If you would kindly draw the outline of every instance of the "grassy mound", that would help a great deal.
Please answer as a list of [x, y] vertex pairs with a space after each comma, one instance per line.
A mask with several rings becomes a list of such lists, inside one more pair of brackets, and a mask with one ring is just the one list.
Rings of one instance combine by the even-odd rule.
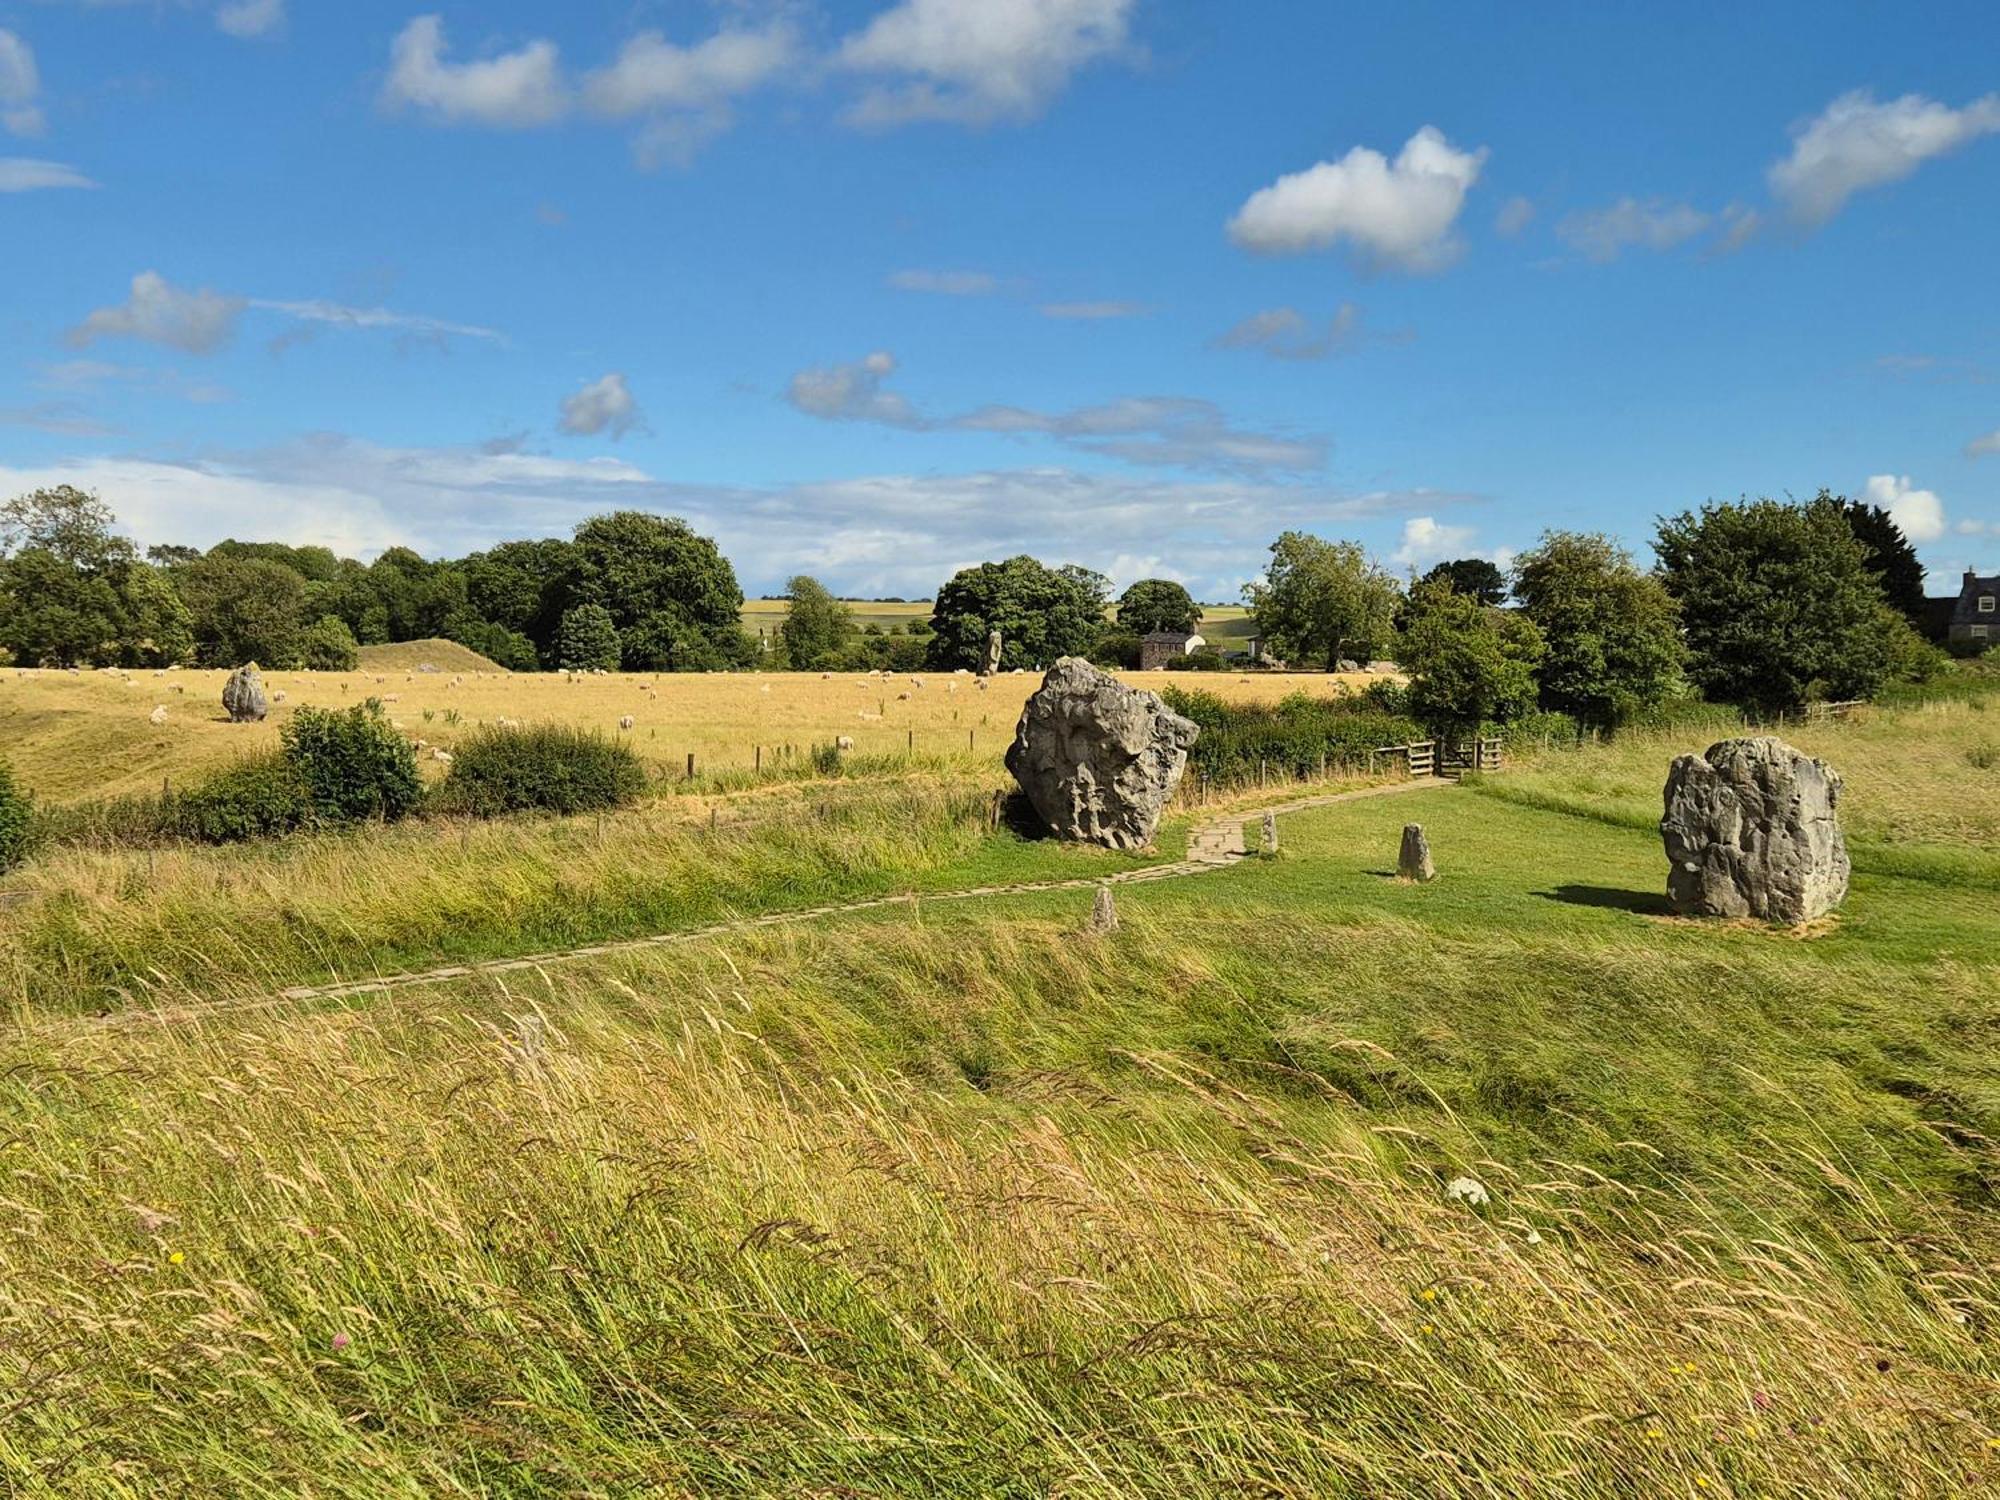
[[409, 672], [424, 664], [434, 665], [440, 673], [506, 673], [507, 669], [465, 646], [447, 639], [434, 638], [404, 642], [363, 646], [359, 650], [357, 671], [366, 672]]

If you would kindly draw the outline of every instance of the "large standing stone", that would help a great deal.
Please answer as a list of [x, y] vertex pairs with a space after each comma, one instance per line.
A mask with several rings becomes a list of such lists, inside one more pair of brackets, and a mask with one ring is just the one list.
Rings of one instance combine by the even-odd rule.
[[1838, 772], [1772, 736], [1724, 740], [1700, 756], [1682, 755], [1673, 762], [1664, 792], [1665, 813], [1660, 826], [1669, 863], [1668, 891], [1676, 910], [1685, 915], [1754, 917], [1787, 924], [1807, 923], [1833, 909], [1846, 895], [1851, 867], [1835, 812], [1842, 783]]
[[980, 677], [989, 677], [998, 674], [1002, 652], [1002, 634], [997, 628], [989, 631], [987, 639], [985, 656], [979, 672]]
[[235, 670], [227, 681], [222, 693], [222, 704], [234, 722], [255, 722], [264, 720], [268, 713], [269, 702], [257, 663], [253, 662]]
[[1166, 708], [1157, 695], [1129, 687], [1077, 657], [1060, 658], [1025, 706], [1005, 762], [1041, 818], [1058, 837], [1119, 848], [1145, 848], [1184, 769], [1188, 751], [1199, 735], [1198, 725]]

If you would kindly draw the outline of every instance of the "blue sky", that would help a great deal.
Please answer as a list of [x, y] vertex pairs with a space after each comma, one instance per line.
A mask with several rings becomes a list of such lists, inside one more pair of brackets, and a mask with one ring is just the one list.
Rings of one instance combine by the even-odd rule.
[[393, 543], [451, 555], [623, 505], [680, 513], [719, 538], [752, 592], [810, 570], [844, 591], [925, 595], [955, 566], [1020, 551], [1232, 598], [1282, 528], [1358, 538], [1396, 567], [1524, 548], [1547, 526], [1610, 530], [1644, 552], [1654, 516], [1717, 497], [1841, 490], [1892, 505], [1943, 585], [1967, 564], [2000, 571], [2000, 10], [1987, 3], [1684, 5], [1293, 4], [1293, 0], [646, 0], [420, 5], [340, 0], [0, 0], [0, 493], [63, 480], [98, 489], [142, 541], [278, 536], [367, 556]]

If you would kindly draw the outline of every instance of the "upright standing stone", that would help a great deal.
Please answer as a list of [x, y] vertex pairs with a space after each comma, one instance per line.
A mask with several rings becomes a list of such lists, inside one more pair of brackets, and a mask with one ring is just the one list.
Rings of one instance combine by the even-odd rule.
[[258, 666], [254, 661], [232, 672], [222, 692], [222, 704], [233, 722], [261, 722], [268, 715], [269, 703]]
[[1851, 866], [1836, 815], [1842, 781], [1837, 771], [1772, 736], [1727, 739], [1712, 746], [1702, 756], [1682, 755], [1673, 762], [1664, 791], [1665, 812], [1660, 827], [1670, 868], [1667, 888], [1675, 909], [1683, 915], [1757, 918], [1793, 925], [1813, 920], [1836, 907], [1846, 894]]
[[999, 671], [1003, 642], [1001, 633], [997, 628], [989, 631], [986, 644], [985, 656], [979, 672], [980, 677], [991, 677]]
[[1277, 820], [1275, 812], [1267, 811], [1263, 814], [1262, 825], [1262, 852], [1265, 857], [1274, 857], [1278, 852], [1279, 844]]
[[1115, 931], [1120, 924], [1111, 887], [1107, 884], [1097, 887], [1086, 929], [1091, 934], [1103, 934]]
[[1025, 705], [1005, 763], [1046, 825], [1061, 838], [1125, 849], [1146, 848], [1184, 769], [1188, 751], [1199, 735], [1198, 725], [1166, 708], [1156, 694], [1128, 687], [1080, 658], [1060, 658]]
[[1437, 877], [1426, 835], [1420, 824], [1408, 824], [1403, 828], [1398, 864], [1399, 877], [1419, 883], [1426, 883]]

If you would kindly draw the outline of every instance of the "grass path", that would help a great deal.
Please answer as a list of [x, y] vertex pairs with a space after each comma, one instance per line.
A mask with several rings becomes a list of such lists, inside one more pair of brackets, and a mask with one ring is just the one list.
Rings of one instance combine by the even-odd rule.
[[275, 994], [210, 1004], [121, 1011], [90, 1023], [100, 1027], [169, 1024], [225, 1013], [237, 1014], [295, 1003], [348, 999], [480, 975], [513, 972], [561, 963], [695, 943], [722, 936], [918, 902], [959, 901], [1174, 879], [1225, 869], [1247, 855], [1242, 827], [1248, 819], [1288, 814], [1359, 800], [1455, 786], [1439, 779], [1410, 781], [1299, 798], [1269, 807], [1240, 808], [1191, 830], [1187, 856], [1179, 861], [1105, 875], [986, 885], [955, 890], [890, 895], [729, 920], [639, 938], [576, 946], [547, 952], [381, 975], [368, 979], [289, 987]]

